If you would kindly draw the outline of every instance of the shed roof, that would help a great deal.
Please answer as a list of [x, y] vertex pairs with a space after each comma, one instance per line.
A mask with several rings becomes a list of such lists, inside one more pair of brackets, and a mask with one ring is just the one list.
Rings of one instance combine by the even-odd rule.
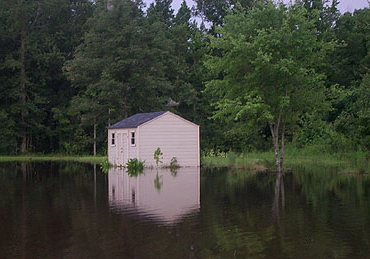
[[167, 112], [165, 111], [158, 111], [160, 112], [143, 113], [139, 113], [129, 117], [112, 125], [108, 127], [108, 129], [127, 128], [135, 128], [165, 113]]

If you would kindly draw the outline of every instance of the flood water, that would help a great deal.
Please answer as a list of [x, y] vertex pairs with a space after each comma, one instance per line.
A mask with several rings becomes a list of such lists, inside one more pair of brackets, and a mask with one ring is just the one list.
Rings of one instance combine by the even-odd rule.
[[124, 170], [114, 169], [105, 174], [96, 166], [77, 163], [0, 163], [0, 258], [316, 258], [370, 258], [370, 177], [364, 176], [339, 174], [333, 170], [318, 168], [313, 169], [301, 168], [294, 169], [292, 173], [279, 177], [274, 174], [256, 173], [223, 169], [211, 169], [181, 168], [176, 171], [164, 170], [145, 170], [145, 174], [130, 178]]

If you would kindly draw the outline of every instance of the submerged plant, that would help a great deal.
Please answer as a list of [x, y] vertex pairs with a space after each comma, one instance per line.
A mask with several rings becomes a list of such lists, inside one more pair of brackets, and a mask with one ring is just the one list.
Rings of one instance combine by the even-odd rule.
[[105, 173], [109, 172], [108, 171], [112, 166], [113, 165], [109, 162], [108, 158], [105, 158], [100, 164], [100, 166], [101, 170]]
[[163, 157], [163, 153], [162, 153], [160, 148], [159, 147], [155, 150], [154, 155], [154, 159], [156, 163], [157, 168], [158, 166], [159, 163], [163, 163], [162, 161]]
[[158, 171], [154, 180], [154, 185], [156, 190], [159, 192], [162, 187], [163, 183], [163, 178], [162, 174], [161, 176], [158, 175]]
[[177, 157], [172, 157], [170, 164], [170, 168], [171, 174], [172, 176], [176, 176], [177, 174], [177, 169], [181, 166], [178, 163]]
[[126, 164], [127, 172], [130, 177], [134, 176], [134, 177], [138, 176], [138, 175], [143, 173], [144, 171], [145, 159], [144, 161], [140, 161], [136, 158], [131, 158]]

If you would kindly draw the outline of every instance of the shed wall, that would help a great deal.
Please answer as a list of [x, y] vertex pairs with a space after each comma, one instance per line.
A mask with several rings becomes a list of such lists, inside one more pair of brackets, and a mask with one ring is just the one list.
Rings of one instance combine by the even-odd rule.
[[163, 165], [169, 165], [172, 157], [176, 157], [180, 166], [199, 166], [199, 136], [198, 132], [199, 126], [186, 121], [170, 113], [167, 113], [139, 127], [140, 141], [139, 152], [139, 160], [145, 160], [145, 166], [156, 166], [153, 155], [156, 149], [159, 147], [163, 154]]
[[[137, 157], [137, 145], [133, 146], [130, 145], [130, 138], [129, 133], [132, 131], [136, 132], [136, 129], [108, 129], [108, 159], [111, 164], [121, 166], [125, 165], [127, 163], [128, 159]], [[112, 145], [112, 133], [116, 134], [115, 135], [115, 143], [116, 144]]]

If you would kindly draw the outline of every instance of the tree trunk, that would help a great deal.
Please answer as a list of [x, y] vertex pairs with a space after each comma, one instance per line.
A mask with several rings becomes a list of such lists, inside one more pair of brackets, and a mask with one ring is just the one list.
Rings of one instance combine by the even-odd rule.
[[34, 28], [40, 14], [42, 0], [38, 4], [36, 13], [35, 18], [31, 24], [29, 22], [23, 25], [25, 25], [20, 31], [20, 68], [20, 73], [19, 71], [20, 79], [21, 96], [20, 100], [22, 105], [21, 110], [20, 118], [23, 132], [21, 147], [22, 154], [28, 150], [27, 144], [28, 140], [27, 131], [27, 124], [25, 118], [26, 117], [25, 110], [25, 105], [27, 101], [26, 80], [27, 82], [26, 69], [26, 63], [25, 59], [26, 51], [26, 37], [29, 31]]
[[280, 157], [280, 161], [281, 169], [283, 169], [284, 154], [285, 142], [285, 124], [283, 124], [282, 132], [281, 137], [281, 146]]
[[277, 172], [280, 173], [281, 173], [282, 169], [281, 166], [281, 162], [279, 152], [280, 154], [279, 149], [280, 149], [279, 144], [279, 140], [278, 136], [275, 136], [275, 144], [274, 142], [275, 148], [275, 163], [277, 168]]
[[93, 135], [94, 134], [93, 149], [93, 156], [96, 156], [96, 129], [97, 125], [96, 124], [96, 120], [94, 117], [94, 131]]
[[281, 173], [277, 173], [275, 184], [275, 193], [274, 200], [272, 208], [272, 211], [274, 216], [278, 221], [279, 224], [280, 222], [280, 198], [281, 200], [281, 205], [283, 215], [285, 212], [285, 192], [284, 185], [283, 174]]
[[279, 132], [280, 128], [281, 116], [279, 116], [278, 120], [272, 124], [270, 124], [270, 128], [273, 140], [274, 146], [275, 163], [276, 165], [277, 173], [281, 173], [283, 170], [284, 148], [285, 126], [285, 124], [284, 123], [283, 128], [281, 134], [281, 142], [280, 144], [279, 137]]
[[21, 66], [20, 71], [20, 75], [21, 101], [22, 106], [21, 109], [21, 122], [23, 133], [21, 147], [21, 152], [23, 153], [27, 151], [27, 129], [25, 119], [25, 115], [24, 111], [26, 100], [26, 83], [25, 62], [25, 53], [26, 49], [25, 42], [25, 34], [27, 34], [23, 31], [21, 32], [20, 43], [20, 60]]

